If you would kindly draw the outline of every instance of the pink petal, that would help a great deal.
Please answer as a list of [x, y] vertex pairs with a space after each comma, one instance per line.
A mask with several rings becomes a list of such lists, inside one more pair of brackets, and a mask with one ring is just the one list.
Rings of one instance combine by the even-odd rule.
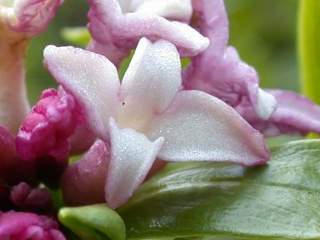
[[[58, 226], [56, 222], [44, 216], [40, 216], [32, 213], [10, 211], [5, 213], [0, 212], [0, 239], [17, 239], [48, 240], [66, 240], [61, 233], [57, 234]], [[43, 238], [36, 238], [40, 235]]]
[[92, 204], [104, 202], [104, 188], [105, 184], [108, 165], [109, 165], [110, 157], [109, 147], [102, 140], [98, 140], [82, 158], [82, 159], [73, 164], [69, 165], [66, 170], [62, 178], [61, 184], [64, 198], [65, 202], [70, 205], [77, 205]]
[[31, 113], [24, 120], [17, 135], [16, 142], [17, 150], [21, 158], [27, 160], [35, 160], [45, 156], [50, 156], [60, 161], [64, 161], [68, 158], [70, 147], [68, 139], [75, 129], [80, 120], [79, 108], [76, 104], [74, 98], [69, 94], [65, 92], [63, 88], [59, 88], [59, 90], [49, 89], [44, 91], [39, 101], [32, 109]]
[[84, 50], [78, 48], [68, 47], [61, 47], [49, 46], [45, 48], [44, 55], [45, 62], [51, 74], [55, 77], [56, 81], [64, 87], [67, 91], [71, 93], [80, 105], [87, 119], [85, 119], [88, 123], [91, 129], [100, 137], [107, 140], [108, 122], [110, 117], [115, 115], [118, 108], [118, 97], [120, 85], [117, 70], [113, 64], [104, 57], [100, 55]]
[[28, 181], [32, 180], [33, 176], [33, 165], [25, 162], [20, 159], [17, 154], [15, 144], [15, 140], [13, 135], [6, 129], [0, 126], [0, 182], [7, 184], [15, 184], [21, 181]]
[[156, 15], [161, 16], [167, 19], [172, 19], [188, 23], [190, 20], [192, 16], [193, 9], [192, 8], [191, 0], [165, 0], [167, 1], [159, 0], [137, 0], [131, 2], [131, 5], [134, 10], [141, 13], [153, 14]]
[[14, 31], [27, 33], [28, 34], [34, 35], [38, 34], [43, 31], [54, 17], [59, 6], [63, 3], [63, 0], [15, 0], [14, 9], [15, 17], [9, 21], [11, 27]]
[[[174, 45], [166, 41], [160, 40], [153, 44], [145, 38], [140, 40], [137, 48], [129, 66], [124, 76], [121, 87], [122, 114], [120, 125], [124, 125], [127, 127], [131, 127], [137, 130], [142, 126], [151, 118], [154, 113], [161, 112], [165, 110], [169, 105], [177, 92], [181, 86], [181, 67], [179, 55]], [[121, 124], [123, 121], [126, 124]]]
[[237, 109], [242, 116], [254, 127], [265, 134], [267, 136], [276, 136], [282, 134], [299, 134], [303, 135], [307, 134], [311, 132], [320, 133], [320, 107], [312, 102], [308, 99], [303, 96], [297, 94], [293, 92], [280, 90], [269, 90], [267, 92], [273, 95], [277, 100], [278, 104], [277, 108], [269, 120], [262, 120], [257, 117], [255, 113], [249, 105], [245, 103], [241, 104]]
[[105, 189], [105, 195], [108, 205], [113, 208], [118, 207], [126, 202], [146, 177], [153, 164], [160, 149], [163, 143], [163, 138], [158, 138], [153, 142], [149, 141], [146, 136], [132, 129], [119, 129], [113, 119], [110, 122], [111, 157]]
[[151, 125], [147, 135], [152, 139], [156, 139], [160, 136], [164, 136], [165, 142], [158, 156], [160, 159], [170, 161], [228, 161], [250, 166], [264, 163], [268, 160], [269, 155], [265, 147], [263, 136], [259, 132], [255, 130], [245, 121], [241, 117], [235, 110], [218, 99], [202, 92], [198, 91], [181, 91], [176, 97], [167, 111], [155, 118]]
[[89, 0], [90, 8], [89, 15], [89, 28], [93, 36], [94, 40], [100, 43], [111, 47], [109, 53], [105, 48], [104, 53], [107, 53], [107, 57], [114, 55], [113, 52], [117, 47], [122, 51], [126, 51], [128, 52], [135, 47], [139, 39], [143, 37], [149, 38], [153, 40], [160, 39], [164, 39], [170, 41], [178, 47], [184, 55], [195, 55], [204, 50], [209, 44], [208, 39], [205, 38], [187, 24], [173, 21], [169, 21], [162, 17], [150, 13], [140, 12], [123, 14], [117, 0]]
[[228, 33], [228, 22], [223, 0], [199, 0], [194, 2], [194, 8], [198, 15], [198, 25], [200, 32], [210, 39], [210, 45], [205, 51], [192, 59], [192, 63], [187, 69], [184, 74], [184, 85], [186, 89], [194, 89], [204, 91], [223, 100], [231, 106], [236, 107], [245, 98], [251, 103], [260, 118], [267, 119], [270, 117], [276, 106], [276, 100], [270, 95], [259, 89], [259, 79], [255, 70], [241, 60], [236, 50], [232, 47], [227, 47]]

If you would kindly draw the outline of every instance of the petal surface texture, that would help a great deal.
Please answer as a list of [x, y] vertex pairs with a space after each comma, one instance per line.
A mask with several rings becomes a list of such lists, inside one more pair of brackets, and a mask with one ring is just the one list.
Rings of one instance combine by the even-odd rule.
[[156, 139], [160, 136], [164, 137], [165, 142], [158, 156], [161, 159], [169, 161], [229, 161], [246, 165], [255, 165], [265, 163], [269, 156], [264, 144], [263, 136], [249, 125], [234, 109], [218, 99], [200, 91], [181, 91], [176, 97], [171, 105], [166, 112], [160, 115], [153, 120], [148, 135], [150, 139]]
[[105, 139], [107, 135], [109, 118], [115, 115], [118, 108], [118, 96], [120, 85], [117, 70], [113, 64], [109, 60], [102, 56], [82, 49], [70, 47], [63, 47], [47, 46], [44, 53], [45, 62], [49, 70], [59, 84], [60, 84], [75, 97], [79, 104], [83, 108], [84, 116], [88, 117], [87, 121], [93, 131], [100, 137]]
[[149, 141], [146, 136], [132, 129], [119, 129], [113, 119], [110, 120], [111, 138], [111, 157], [105, 189], [106, 199], [109, 206], [115, 208], [126, 202], [131, 197], [133, 193], [144, 180], [152, 166], [163, 143], [163, 138], [158, 138], [153, 142]]
[[154, 113], [158, 113], [164, 111], [169, 105], [177, 92], [181, 86], [181, 67], [179, 55], [174, 45], [166, 41], [158, 41], [153, 44], [148, 40], [144, 38], [140, 40], [140, 41], [130, 64], [124, 76], [121, 87], [121, 99], [122, 103], [121, 110], [121, 114], [116, 121], [122, 126], [129, 127], [139, 130], [150, 120]]
[[[153, 40], [162, 39], [167, 40], [175, 44], [182, 53], [189, 56], [197, 54], [207, 48], [209, 43], [208, 39], [204, 37], [191, 27], [184, 23], [176, 21], [170, 21], [163, 17], [156, 15], [156, 11], [147, 12], [142, 9], [149, 8], [153, 1], [145, 1], [142, 3], [136, 0], [136, 13], [131, 7], [131, 3], [124, 1], [120, 1], [120, 5], [117, 0], [89, 0], [90, 8], [89, 15], [89, 28], [94, 40], [102, 44], [106, 44], [110, 51], [105, 48], [103, 52], [108, 57], [114, 56], [117, 48], [121, 51], [128, 52], [135, 47], [140, 38], [145, 37], [149, 38]], [[173, 17], [173, 13], [167, 5], [166, 7], [163, 0], [159, 7], [165, 7], [162, 11], [161, 15], [166, 15], [176, 20], [181, 19], [181, 11], [175, 12], [177, 17]], [[189, 10], [181, 6], [183, 12], [187, 11], [189, 15]], [[178, 4], [171, 0], [169, 2], [175, 6]], [[187, 16], [182, 14], [184, 19]], [[126, 12], [131, 10], [128, 14]]]

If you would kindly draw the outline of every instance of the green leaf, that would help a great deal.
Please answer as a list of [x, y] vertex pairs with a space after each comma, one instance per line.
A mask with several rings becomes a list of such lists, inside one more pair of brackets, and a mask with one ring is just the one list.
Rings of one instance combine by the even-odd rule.
[[304, 94], [311, 98], [314, 101], [320, 104], [320, 67], [319, 69], [320, 61], [320, 33], [319, 29], [320, 21], [320, 0], [300, 0], [299, 20], [298, 25], [298, 34], [299, 58], [301, 67], [301, 82], [303, 89]]
[[91, 38], [90, 34], [86, 27], [65, 27], [61, 32], [62, 38], [68, 42], [72, 44], [73, 44], [84, 47], [88, 44]]
[[203, 237], [222, 240], [241, 239], [320, 239], [320, 140], [309, 140], [293, 142], [274, 149], [272, 159], [266, 166], [248, 169], [240, 166], [228, 164], [196, 163], [183, 164], [179, 163], [170, 164], [162, 171], [143, 185], [129, 202], [118, 210], [127, 225], [127, 235], [129, 239], [184, 238], [199, 238]]
[[61, 223], [70, 230], [82, 240], [125, 240], [125, 226], [123, 221], [119, 215], [114, 211], [110, 209], [104, 204], [98, 204], [89, 206], [62, 208], [59, 212], [58, 217]]

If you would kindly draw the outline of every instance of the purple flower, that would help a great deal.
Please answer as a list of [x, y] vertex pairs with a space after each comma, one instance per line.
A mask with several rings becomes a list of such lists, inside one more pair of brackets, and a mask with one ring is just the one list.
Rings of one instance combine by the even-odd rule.
[[237, 111], [254, 127], [263, 133], [267, 136], [277, 136], [283, 134], [298, 134], [305, 135], [311, 132], [320, 133], [320, 107], [309, 100], [308, 99], [293, 92], [288, 91], [276, 90], [268, 90], [267, 92], [272, 95], [276, 98], [278, 103], [277, 108], [268, 120], [264, 120], [257, 117], [257, 116], [250, 105], [244, 102], [237, 107]]
[[229, 161], [247, 165], [263, 164], [269, 157], [265, 147], [263, 137], [242, 119], [235, 110], [218, 99], [200, 91], [182, 91], [180, 57], [174, 45], [164, 40], [158, 41], [153, 44], [144, 37], [139, 43], [133, 58], [121, 84], [115, 66], [103, 56], [87, 51], [70, 47], [63, 47], [59, 48], [52, 46], [47, 47], [44, 52], [45, 60], [49, 70], [63, 87], [72, 94], [82, 108], [90, 126], [97, 136], [110, 144], [110, 158], [105, 161], [108, 165], [105, 186], [105, 199], [111, 207], [117, 207], [127, 201], [134, 191], [145, 178], [157, 157], [167, 161]]
[[56, 222], [49, 218], [44, 216], [40, 216], [32, 213], [9, 211], [11, 212], [0, 212], [0, 239], [21, 240], [66, 240], [62, 233], [58, 230], [58, 226]]
[[177, 46], [181, 54], [189, 56], [195, 55], [204, 50], [209, 44], [208, 40], [187, 24], [191, 18], [192, 14], [192, 7], [191, 0], [143, 0], [133, 1], [111, 0], [88, 0], [90, 5], [89, 18], [89, 28], [94, 40], [89, 47], [89, 50], [102, 54], [108, 57], [113, 63], [118, 64], [123, 58], [127, 56], [131, 49], [135, 48], [140, 38], [147, 37], [152, 40], [163, 39], [170, 41]]
[[25, 79], [24, 66], [24, 56], [28, 41], [32, 37], [43, 31], [54, 16], [58, 7], [59, 7], [63, 0], [9, 0], [11, 1], [2, 0], [0, 3], [0, 86], [0, 108], [1, 112], [0, 117], [0, 125], [5, 127], [15, 134], [21, 121], [29, 110], [29, 105], [27, 100], [24, 79]]
[[257, 73], [252, 67], [241, 61], [236, 50], [232, 47], [227, 47], [229, 35], [227, 15], [223, 0], [195, 0], [193, 3], [194, 10], [196, 13], [196, 26], [202, 34], [210, 39], [210, 45], [205, 51], [193, 58], [190, 66], [185, 70], [183, 82], [185, 89], [196, 89], [204, 91], [217, 97], [232, 106], [235, 107], [243, 101], [247, 101], [253, 108], [257, 114], [261, 119], [269, 119], [276, 106], [276, 101], [274, 97], [259, 88], [259, 81]]

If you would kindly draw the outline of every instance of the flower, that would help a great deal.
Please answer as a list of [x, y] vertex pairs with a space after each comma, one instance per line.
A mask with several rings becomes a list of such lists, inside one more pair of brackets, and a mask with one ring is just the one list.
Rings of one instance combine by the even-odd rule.
[[210, 39], [210, 45], [206, 50], [192, 59], [192, 64], [185, 70], [183, 84], [186, 89], [196, 89], [204, 91], [217, 97], [232, 106], [235, 107], [243, 101], [249, 102], [253, 107], [259, 118], [264, 119], [268, 119], [276, 108], [276, 99], [271, 95], [259, 88], [259, 81], [257, 73], [252, 67], [241, 61], [235, 48], [227, 46], [229, 34], [227, 14], [225, 8], [223, 0], [197, 0], [192, 2], [196, 13], [196, 26], [202, 34]]
[[102, 54], [108, 57], [113, 63], [118, 64], [123, 58], [127, 56], [131, 49], [135, 48], [138, 42], [141, 37], [146, 37], [154, 40], [159, 39], [165, 39], [175, 44], [183, 55], [191, 56], [197, 54], [205, 49], [209, 44], [208, 40], [191, 27], [187, 25], [192, 15], [192, 7], [191, 0], [143, 0], [133, 1], [111, 0], [88, 0], [90, 5], [89, 18], [89, 28], [94, 40], [89, 47], [89, 50]]
[[305, 134], [312, 132], [320, 133], [320, 108], [304, 97], [293, 92], [278, 90], [264, 90], [258, 87], [259, 82], [258, 75], [255, 69], [243, 62], [240, 58], [235, 48], [227, 46], [228, 40], [228, 20], [223, 0], [194, 0], [193, 7], [196, 14], [196, 26], [202, 34], [210, 39], [210, 45], [205, 51], [193, 58], [191, 64], [184, 73], [183, 86], [187, 89], [195, 89], [204, 91], [217, 97], [237, 109], [242, 116], [257, 129], [269, 136], [274, 136], [285, 133], [290, 134], [296, 133]]
[[153, 45], [149, 40], [142, 38], [139, 43], [134, 56], [128, 68], [121, 85], [115, 66], [103, 56], [87, 51], [71, 47], [61, 47], [47, 46], [44, 52], [45, 63], [53, 76], [77, 101], [82, 108], [84, 113], [91, 128], [98, 136], [106, 142], [110, 142], [110, 158], [106, 161], [108, 166], [105, 187], [105, 194], [106, 200], [111, 207], [115, 208], [127, 201], [134, 191], [144, 179], [157, 157], [163, 160], [170, 161], [229, 161], [247, 165], [263, 164], [269, 157], [265, 147], [263, 137], [240, 117], [235, 110], [216, 98], [200, 91], [181, 91], [181, 68], [179, 55], [174, 45], [164, 40], [157, 41]]
[[32, 213], [22, 212], [17, 212], [12, 211], [8, 212], [0, 212], [0, 239], [21, 240], [66, 240], [62, 233], [58, 230], [58, 226], [56, 222], [49, 218], [44, 216], [40, 216]]
[[237, 107], [237, 111], [255, 128], [262, 132], [266, 136], [277, 136], [283, 134], [296, 134], [305, 135], [311, 132], [320, 133], [320, 107], [312, 102], [308, 99], [304, 97], [293, 92], [281, 90], [268, 90], [267, 92], [271, 94], [276, 98], [278, 103], [277, 108], [268, 120], [264, 120], [257, 117], [257, 116], [250, 105], [244, 102]]
[[58, 7], [62, 4], [62, 0], [10, 0], [6, 1], [0, 1], [0, 83], [1, 87], [0, 94], [0, 107], [1, 111], [0, 118], [0, 125], [8, 129], [15, 134], [21, 121], [29, 110], [29, 105], [27, 100], [24, 79], [24, 56], [27, 45], [29, 39], [43, 31], [54, 16]]

